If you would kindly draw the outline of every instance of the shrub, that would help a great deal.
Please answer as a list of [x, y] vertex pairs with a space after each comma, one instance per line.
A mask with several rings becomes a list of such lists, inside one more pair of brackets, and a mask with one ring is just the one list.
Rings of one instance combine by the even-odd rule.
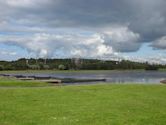
[[65, 70], [65, 66], [61, 64], [61, 65], [58, 66], [58, 69], [61, 70]]
[[4, 70], [4, 66], [0, 65], [0, 71]]

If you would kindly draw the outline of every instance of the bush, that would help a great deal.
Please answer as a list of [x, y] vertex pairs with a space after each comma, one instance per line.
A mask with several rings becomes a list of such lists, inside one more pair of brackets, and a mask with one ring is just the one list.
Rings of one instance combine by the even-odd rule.
[[146, 66], [145, 70], [158, 70], [159, 68], [157, 66], [153, 65], [149, 65], [147, 66]]
[[61, 70], [65, 70], [65, 66], [61, 64], [61, 65], [58, 66], [58, 69]]
[[0, 71], [4, 70], [4, 66], [0, 65]]

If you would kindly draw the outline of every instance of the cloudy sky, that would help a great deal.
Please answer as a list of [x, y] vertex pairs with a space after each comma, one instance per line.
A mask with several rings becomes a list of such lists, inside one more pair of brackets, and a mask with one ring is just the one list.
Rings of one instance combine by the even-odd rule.
[[144, 61], [149, 60], [157, 62], [166, 63], [166, 0], [0, 0], [0, 60], [14, 60], [23, 57], [29, 58], [31, 57], [56, 58], [79, 57], [85, 58], [114, 59], [120, 58]]

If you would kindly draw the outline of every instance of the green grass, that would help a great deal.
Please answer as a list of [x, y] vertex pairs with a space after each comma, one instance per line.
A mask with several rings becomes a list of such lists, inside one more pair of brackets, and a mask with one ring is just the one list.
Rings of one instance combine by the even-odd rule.
[[4, 71], [0, 71], [0, 74], [4, 74], [2, 73], [7, 74], [12, 74], [27, 73], [89, 73], [87, 72], [92, 73], [96, 73], [100, 72], [98, 73], [105, 72], [111, 72], [126, 71], [145, 71], [143, 69], [139, 69], [137, 70], [17, 70], [19, 71], [14, 70]]
[[30, 81], [12, 81], [14, 82], [8, 81], [2, 81], [4, 82], [0, 81], [0, 87], [40, 87], [51, 86], [47, 83], [42, 82]]
[[16, 78], [12, 77], [0, 77], [0, 87], [40, 87], [49, 86], [50, 84], [44, 82], [32, 81], [25, 81], [17, 80]]
[[33, 88], [12, 88], [14, 89], [2, 88], [0, 90], [0, 125], [166, 125], [166, 85], [85, 85], [83, 86], [59, 86], [55, 87]]
[[166, 71], [166, 69], [164, 67], [163, 69], [159, 69], [159, 71]]

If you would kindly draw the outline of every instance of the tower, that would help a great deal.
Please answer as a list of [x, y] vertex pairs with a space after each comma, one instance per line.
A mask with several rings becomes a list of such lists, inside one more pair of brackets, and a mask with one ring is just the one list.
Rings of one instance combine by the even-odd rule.
[[29, 64], [29, 60], [27, 58], [26, 63], [27, 67]]

